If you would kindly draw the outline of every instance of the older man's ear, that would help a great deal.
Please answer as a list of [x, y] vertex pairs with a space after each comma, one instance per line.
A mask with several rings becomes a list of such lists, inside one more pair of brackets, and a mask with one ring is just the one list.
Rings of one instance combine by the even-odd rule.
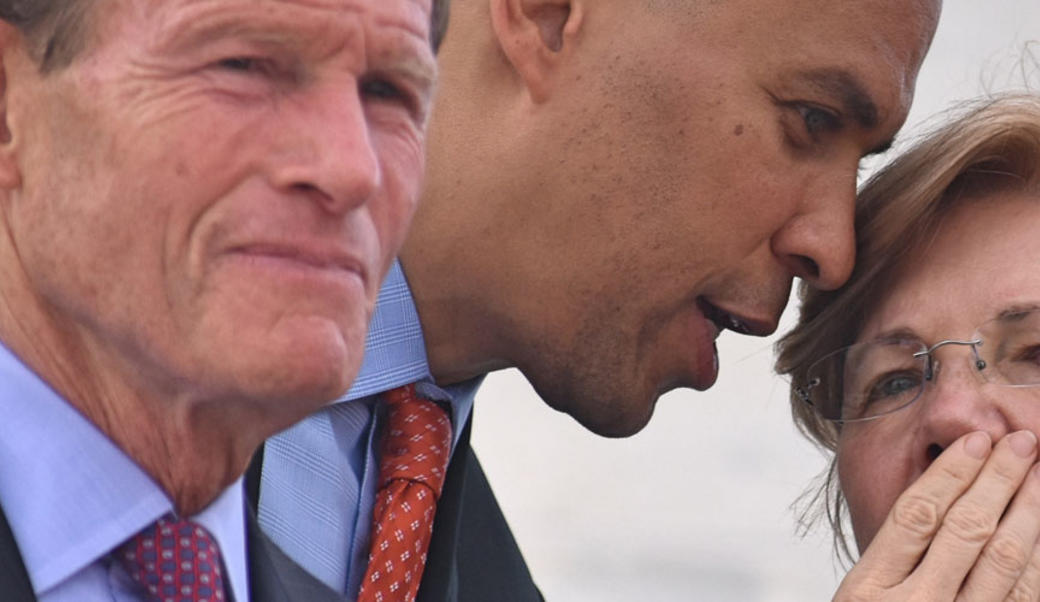
[[25, 50], [22, 36], [14, 28], [4, 21], [0, 21], [0, 189], [7, 190], [15, 188], [20, 185], [21, 180], [15, 151], [16, 141], [10, 125], [9, 102], [9, 69], [12, 61], [23, 60]]
[[551, 96], [560, 63], [573, 53], [583, 22], [584, 0], [489, 0], [491, 21], [499, 45], [521, 81], [528, 91], [533, 102], [537, 104], [545, 101]]

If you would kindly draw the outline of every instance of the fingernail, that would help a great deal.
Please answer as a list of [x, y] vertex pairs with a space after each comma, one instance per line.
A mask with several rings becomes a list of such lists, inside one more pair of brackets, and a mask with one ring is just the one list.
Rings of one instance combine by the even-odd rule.
[[989, 435], [983, 432], [976, 432], [969, 435], [964, 442], [965, 451], [971, 456], [978, 459], [982, 459], [986, 457], [991, 448], [991, 441]]
[[1019, 431], [1009, 436], [1009, 443], [1013, 451], [1021, 457], [1027, 457], [1031, 456], [1035, 449], [1037, 444], [1037, 437], [1030, 431]]

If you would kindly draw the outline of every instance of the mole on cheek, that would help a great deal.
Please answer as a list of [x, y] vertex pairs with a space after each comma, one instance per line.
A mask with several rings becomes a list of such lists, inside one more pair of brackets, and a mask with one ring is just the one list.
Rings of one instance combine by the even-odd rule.
[[740, 136], [742, 135], [744, 131], [744, 126], [741, 124], [739, 124], [734, 127], [733, 134], [736, 136]]

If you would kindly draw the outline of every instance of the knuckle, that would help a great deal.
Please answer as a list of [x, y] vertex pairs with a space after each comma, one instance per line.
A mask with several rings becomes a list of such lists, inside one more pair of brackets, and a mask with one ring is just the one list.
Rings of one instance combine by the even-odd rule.
[[898, 499], [892, 510], [892, 521], [900, 528], [915, 534], [930, 537], [938, 528], [940, 512], [937, 503], [933, 500], [926, 497], [914, 495], [908, 495]]
[[843, 590], [838, 592], [834, 597], [832, 602], [868, 602], [878, 600], [882, 592], [876, 589], [869, 588], [867, 589], [857, 589], [854, 591]]
[[959, 464], [945, 464], [937, 466], [941, 473], [948, 479], [962, 486], [966, 486], [972, 483], [977, 475], [979, 469], [968, 466], [963, 466]]
[[1016, 498], [1020, 499], [1026, 506], [1035, 510], [1040, 509], [1040, 483], [1035, 479], [1030, 479], [1023, 484], [1018, 491]]
[[1016, 576], [1020, 574], [1029, 561], [1030, 552], [1019, 538], [1011, 534], [997, 535], [986, 547], [982, 554], [981, 560], [1005, 576]]
[[963, 501], [951, 508], [943, 522], [945, 528], [949, 529], [950, 533], [965, 542], [978, 544], [987, 541], [994, 531], [996, 526], [996, 518], [991, 516], [984, 509], [973, 503]]
[[1034, 602], [1039, 599], [1037, 590], [1029, 584], [1018, 583], [1009, 594], [1006, 598], [1006, 602]]
[[1028, 566], [1005, 600], [1012, 602], [1034, 602], [1040, 599], [1040, 559], [1035, 549], [1029, 560]]
[[1011, 461], [1009, 462], [993, 462], [990, 471], [995, 478], [1010, 488], [1016, 488], [1024, 475], [1024, 470], [1021, 466]]
[[884, 586], [877, 582], [875, 573], [864, 569], [863, 565], [859, 564], [854, 567], [843, 580], [833, 598], [831, 602], [866, 602], [875, 601], [881, 598], [885, 590]]

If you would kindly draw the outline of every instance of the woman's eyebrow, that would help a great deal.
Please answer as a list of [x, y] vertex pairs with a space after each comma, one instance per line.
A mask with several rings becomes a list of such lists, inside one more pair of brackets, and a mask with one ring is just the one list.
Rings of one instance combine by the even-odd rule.
[[870, 343], [890, 341], [922, 341], [922, 338], [914, 331], [906, 327], [899, 327], [893, 329], [885, 330], [879, 333], [870, 339], [859, 342]]
[[1007, 322], [1021, 320], [1024, 314], [1040, 309], [1040, 302], [1028, 302], [1024, 303], [1017, 303], [1007, 307], [998, 313], [994, 319], [999, 321], [1003, 321]]

